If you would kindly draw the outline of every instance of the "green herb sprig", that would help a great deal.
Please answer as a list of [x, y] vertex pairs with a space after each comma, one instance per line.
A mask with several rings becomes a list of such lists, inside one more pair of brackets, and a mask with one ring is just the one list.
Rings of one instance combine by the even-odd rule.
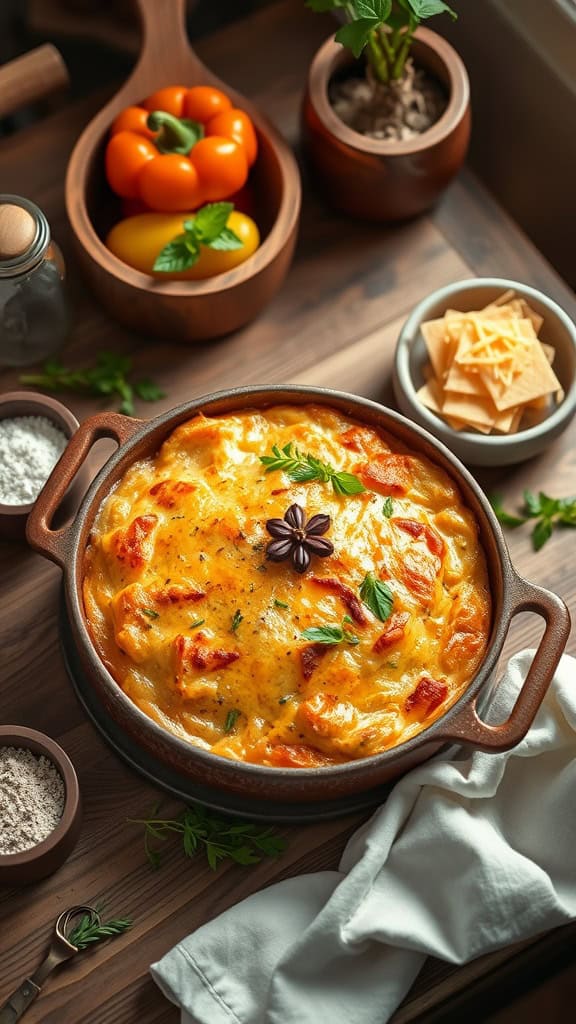
[[200, 257], [202, 247], [223, 251], [229, 251], [243, 248], [244, 242], [226, 225], [229, 217], [234, 208], [234, 204], [230, 202], [219, 202], [205, 205], [183, 223], [184, 231], [178, 235], [161, 250], [153, 266], [154, 272], [181, 272], [193, 266]]
[[497, 518], [503, 526], [513, 529], [518, 527], [531, 520], [535, 520], [531, 534], [532, 544], [535, 551], [539, 551], [551, 537], [553, 530], [557, 527], [576, 527], [576, 497], [562, 498], [553, 498], [541, 491], [537, 494], [525, 489], [523, 493], [524, 504], [520, 516], [513, 515], [504, 510], [501, 496], [497, 494], [491, 496], [490, 501]]
[[272, 447], [273, 456], [260, 456], [260, 461], [266, 468], [266, 473], [278, 470], [284, 471], [293, 482], [306, 482], [315, 480], [323, 482], [330, 482], [335, 493], [339, 495], [352, 495], [364, 492], [366, 489], [360, 480], [355, 475], [342, 471], [338, 471], [328, 464], [308, 453], [302, 453], [290, 442], [281, 449], [276, 445]]
[[[79, 950], [83, 950], [96, 943], [123, 933], [132, 927], [132, 921], [128, 918], [118, 918], [102, 922], [89, 914], [85, 914], [67, 936], [67, 941]], [[100, 912], [95, 908], [96, 912]]]
[[222, 818], [200, 805], [191, 804], [176, 818], [163, 819], [155, 816], [145, 819], [128, 819], [134, 824], [145, 825], [144, 842], [147, 859], [154, 868], [159, 868], [161, 861], [160, 851], [152, 846], [153, 842], [163, 842], [173, 834], [181, 837], [184, 853], [189, 859], [203, 852], [211, 869], [216, 870], [222, 862], [227, 860], [246, 866], [257, 864], [265, 857], [277, 857], [286, 849], [286, 841], [272, 828], [233, 819]]
[[59, 360], [51, 359], [44, 364], [42, 374], [22, 374], [19, 379], [22, 384], [54, 392], [68, 391], [86, 395], [108, 397], [116, 396], [121, 400], [119, 410], [126, 415], [134, 415], [134, 396], [146, 401], [156, 401], [164, 397], [164, 393], [150, 378], [144, 378], [132, 383], [127, 378], [132, 369], [132, 360], [128, 357], [109, 352], [102, 352], [97, 355], [94, 366], [78, 370], [72, 370], [63, 366]]
[[227, 734], [231, 732], [234, 728], [238, 719], [241, 715], [241, 711], [235, 708], [228, 711], [225, 723], [224, 732]]
[[345, 628], [345, 624], [352, 624], [353, 620], [348, 616], [343, 616], [342, 625], [329, 624], [317, 627], [310, 627], [300, 633], [301, 638], [316, 643], [327, 645], [336, 645], [345, 642], [353, 646], [358, 645], [360, 641], [358, 637]]
[[379, 620], [385, 622], [389, 617], [392, 611], [394, 596], [387, 584], [375, 577], [372, 573], [368, 573], [360, 586], [360, 598]]
[[336, 40], [351, 50], [357, 59], [366, 48], [366, 55], [376, 80], [384, 85], [402, 77], [406, 61], [410, 54], [415, 31], [423, 20], [442, 13], [448, 13], [454, 20], [458, 15], [442, 0], [394, 0], [350, 0], [307, 0], [307, 6], [317, 12], [325, 12], [341, 8], [347, 21], [336, 33]]

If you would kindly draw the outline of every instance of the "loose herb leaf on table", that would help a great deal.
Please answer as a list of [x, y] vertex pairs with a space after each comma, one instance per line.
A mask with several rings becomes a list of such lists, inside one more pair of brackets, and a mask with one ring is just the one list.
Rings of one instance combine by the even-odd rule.
[[191, 804], [176, 818], [165, 819], [156, 817], [156, 812], [148, 819], [129, 819], [130, 823], [145, 825], [144, 843], [146, 855], [152, 866], [156, 868], [161, 864], [160, 851], [152, 846], [152, 842], [164, 842], [171, 834], [180, 835], [185, 855], [191, 858], [203, 851], [211, 869], [216, 870], [222, 861], [229, 860], [242, 865], [258, 864], [265, 857], [278, 857], [286, 848], [286, 841], [271, 828], [231, 818], [224, 818], [198, 804]]
[[364, 492], [365, 488], [361, 481], [355, 475], [342, 471], [338, 471], [328, 464], [308, 453], [302, 453], [290, 442], [281, 449], [276, 445], [272, 447], [273, 456], [260, 456], [260, 461], [266, 468], [266, 473], [282, 469], [292, 481], [297, 482], [319, 481], [331, 483], [335, 493], [339, 495], [352, 495]]
[[132, 921], [127, 918], [112, 919], [108, 921], [99, 921], [87, 913], [80, 920], [67, 936], [67, 940], [79, 950], [83, 950], [96, 943], [123, 933], [132, 927]]
[[533, 547], [536, 552], [541, 549], [549, 539], [555, 527], [576, 527], [576, 497], [560, 498], [553, 498], [543, 492], [535, 493], [525, 489], [523, 495], [524, 503], [521, 516], [512, 515], [505, 511], [502, 504], [501, 496], [497, 494], [491, 496], [490, 501], [497, 518], [502, 525], [509, 528], [516, 528], [531, 520], [535, 520], [531, 534]]
[[133, 383], [127, 379], [132, 369], [132, 361], [129, 357], [110, 352], [102, 352], [97, 355], [94, 366], [78, 370], [74, 370], [64, 367], [58, 359], [50, 359], [44, 364], [42, 374], [24, 374], [19, 377], [21, 383], [55, 392], [67, 391], [95, 396], [116, 396], [121, 400], [119, 411], [127, 415], [134, 414], [134, 394], [145, 401], [155, 401], [165, 396], [164, 392], [147, 377]]

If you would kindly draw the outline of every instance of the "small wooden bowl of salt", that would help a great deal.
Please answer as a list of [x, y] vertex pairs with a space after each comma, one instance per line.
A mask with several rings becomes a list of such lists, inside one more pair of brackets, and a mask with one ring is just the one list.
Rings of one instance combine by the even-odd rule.
[[[27, 517], [47, 479], [79, 425], [78, 421], [68, 408], [54, 398], [31, 391], [16, 391], [0, 395], [0, 537], [11, 539], [24, 539]], [[78, 476], [65, 500], [69, 507], [82, 496], [88, 481]], [[66, 515], [67, 509], [63, 508], [60, 515]]]
[[48, 736], [35, 730], [19, 726], [0, 726], [0, 886], [12, 886], [35, 882], [51, 874], [60, 867], [71, 853], [79, 837], [81, 826], [81, 803], [78, 781], [74, 767], [63, 749]]

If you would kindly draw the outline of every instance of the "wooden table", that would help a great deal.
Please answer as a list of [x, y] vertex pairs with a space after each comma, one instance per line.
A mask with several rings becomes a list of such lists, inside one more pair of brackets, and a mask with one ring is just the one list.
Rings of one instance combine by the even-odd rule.
[[[304, 173], [304, 208], [296, 258], [282, 290], [257, 321], [234, 336], [191, 349], [130, 334], [111, 321], [90, 296], [77, 275], [63, 208], [63, 181], [67, 157], [84, 124], [102, 101], [101, 97], [73, 105], [0, 144], [1, 190], [29, 196], [43, 208], [67, 258], [75, 324], [65, 358], [77, 367], [89, 363], [98, 349], [130, 352], [139, 373], [153, 376], [167, 393], [156, 406], [140, 405], [136, 414], [146, 417], [197, 395], [238, 384], [296, 382], [335, 387], [391, 404], [390, 372], [393, 349], [400, 326], [415, 303], [437, 286], [473, 275], [508, 276], [542, 288], [575, 317], [575, 297], [469, 172], [462, 173], [432, 215], [390, 230], [346, 221], [325, 207]], [[214, 875], [202, 860], [187, 862], [176, 848], [167, 853], [161, 870], [153, 872], [144, 858], [141, 829], [125, 823], [127, 818], [146, 815], [159, 793], [117, 758], [86, 718], [67, 680], [59, 648], [57, 613], [60, 574], [54, 566], [20, 544], [0, 543], [2, 614], [0, 618], [0, 713], [2, 722], [24, 724], [47, 732], [61, 743], [77, 766], [84, 802], [84, 824], [80, 842], [67, 864], [52, 877], [28, 890], [0, 892], [0, 1003], [42, 956], [56, 914], [69, 905], [104, 897], [112, 914], [130, 913], [134, 930], [60, 971], [28, 1014], [29, 1024], [175, 1024], [178, 1016], [148, 977], [147, 967], [186, 934], [242, 898], [276, 880], [307, 871], [335, 867], [346, 840], [362, 817], [282, 829], [290, 844], [281, 859], [250, 869], [224, 867]], [[259, 103], [297, 148], [299, 101], [310, 56], [330, 30], [330, 22], [305, 11], [299, 0], [286, 0], [220, 32], [199, 46], [200, 55], [218, 74]], [[430, 961], [394, 1018], [396, 1024], [444, 1019], [446, 1007], [456, 1008], [514, 967], [530, 966], [574, 943], [576, 929], [569, 927], [537, 941], [484, 957], [461, 969]], [[544, 456], [516, 468], [477, 475], [486, 490], [497, 485], [513, 508], [525, 487], [564, 495], [576, 492], [576, 422]], [[576, 608], [576, 551], [571, 534], [555, 535], [541, 554], [532, 552], [527, 529], [508, 535], [513, 561], [523, 575], [559, 593], [571, 608]], [[507, 651], [535, 643], [535, 616], [519, 616]], [[81, 419], [100, 408], [97, 402], [67, 397], [68, 404]], [[14, 371], [0, 376], [2, 391], [18, 384]]]

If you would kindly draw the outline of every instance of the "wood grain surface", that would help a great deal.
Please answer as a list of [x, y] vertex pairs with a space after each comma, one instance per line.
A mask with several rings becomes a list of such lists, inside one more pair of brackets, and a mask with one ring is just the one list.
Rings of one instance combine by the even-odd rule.
[[[461, 174], [432, 215], [392, 229], [356, 224], [326, 209], [303, 170], [305, 200], [296, 258], [284, 286], [256, 322], [228, 338], [191, 349], [129, 333], [112, 322], [89, 295], [76, 268], [64, 215], [63, 186], [67, 158], [82, 128], [106, 98], [99, 96], [67, 108], [0, 144], [1, 191], [26, 195], [43, 208], [67, 258], [74, 325], [64, 358], [77, 367], [89, 363], [97, 350], [108, 349], [131, 354], [138, 372], [158, 380], [167, 396], [154, 406], [139, 404], [136, 415], [150, 416], [191, 397], [233, 385], [297, 382], [340, 388], [391, 404], [390, 367], [398, 329], [415, 303], [437, 286], [472, 275], [508, 276], [542, 288], [574, 316], [574, 296], [470, 174]], [[84, 825], [79, 845], [65, 866], [45, 882], [17, 891], [0, 890], [0, 1003], [43, 956], [56, 915], [68, 905], [104, 898], [111, 913], [133, 916], [133, 931], [79, 958], [51, 978], [26, 1020], [33, 1024], [176, 1024], [178, 1015], [147, 976], [148, 965], [189, 932], [249, 894], [277, 880], [303, 872], [336, 867], [346, 840], [366, 815], [325, 823], [280, 829], [290, 843], [281, 859], [254, 868], [224, 867], [214, 875], [203, 861], [186, 861], [177, 848], [167, 851], [162, 869], [152, 872], [144, 857], [141, 830], [126, 821], [146, 814], [160, 794], [116, 757], [86, 719], [67, 680], [59, 648], [58, 621], [59, 570], [21, 544], [0, 542], [0, 721], [42, 729], [60, 742], [77, 767], [84, 803]], [[299, 0], [286, 0], [226, 29], [198, 46], [200, 56], [214, 71], [259, 104], [297, 149], [299, 107], [307, 64], [331, 23], [304, 10]], [[535, 941], [482, 958], [460, 968], [430, 960], [393, 1020], [397, 1023], [438, 1020], [443, 1007], [479, 990], [500, 974], [574, 942], [576, 928], [569, 927]], [[526, 487], [559, 495], [576, 494], [576, 422], [543, 456], [514, 469], [477, 473], [484, 489], [499, 488], [513, 508]], [[543, 552], [533, 553], [527, 529], [508, 534], [513, 561], [522, 575], [560, 594], [571, 609], [576, 608], [576, 552], [572, 533], [555, 534]], [[536, 643], [541, 628], [533, 615], [518, 616], [505, 653]], [[100, 402], [63, 396], [80, 420], [101, 408]], [[0, 390], [11, 390], [17, 383], [17, 373], [7, 370], [0, 375]], [[166, 810], [177, 810], [178, 804], [167, 798]], [[576, 652], [573, 634], [567, 649]]]

